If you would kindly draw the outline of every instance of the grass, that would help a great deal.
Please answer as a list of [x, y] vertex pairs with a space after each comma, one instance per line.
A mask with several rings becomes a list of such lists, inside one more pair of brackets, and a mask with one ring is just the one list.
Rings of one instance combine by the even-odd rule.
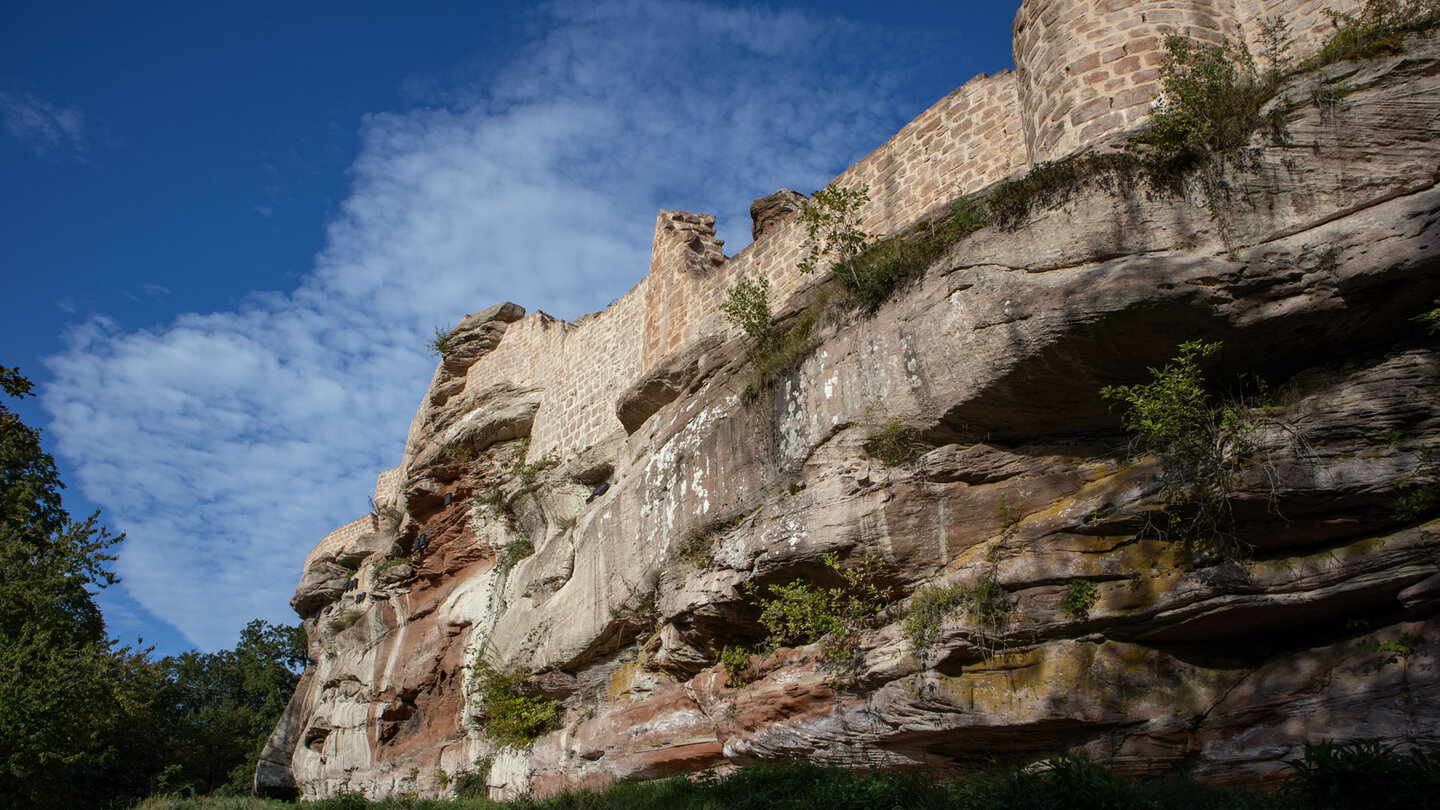
[[[676, 810], [711, 810], [749, 808], [756, 810], [890, 810], [895, 807], [946, 810], [1266, 810], [1432, 808], [1440, 791], [1440, 757], [1423, 750], [1402, 753], [1382, 743], [1360, 741], [1307, 745], [1303, 756], [1290, 762], [1289, 780], [1278, 791], [1264, 792], [1222, 787], [1181, 775], [1139, 780], [1116, 774], [1102, 764], [1078, 755], [1058, 755], [1026, 769], [996, 765], [964, 777], [922, 769], [896, 771], [850, 770], [807, 762], [764, 762], [744, 766], [722, 777], [709, 772], [644, 781], [623, 780], [602, 790], [571, 790], [549, 797], [497, 802], [482, 798], [441, 800], [407, 798], [368, 802], [356, 793], [302, 805], [310, 810]], [[299, 805], [241, 797], [151, 797], [134, 810], [272, 810]]]
[[797, 368], [822, 341], [815, 331], [827, 304], [823, 300], [808, 308], [786, 327], [772, 332], [768, 341], [764, 343], [753, 343], [750, 352], [752, 370], [749, 381], [742, 393], [742, 397], [747, 403], [755, 401], [761, 392], [781, 376]]
[[502, 576], [507, 573], [522, 560], [534, 554], [535, 550], [532, 542], [526, 538], [517, 538], [505, 546], [497, 561], [496, 566]]
[[721, 307], [728, 320], [742, 328], [751, 338], [750, 360], [754, 371], [742, 394], [745, 402], [753, 402], [765, 388], [800, 365], [823, 342], [816, 333], [820, 325], [845, 310], [856, 309], [872, 313], [900, 287], [918, 277], [925, 268], [945, 254], [949, 248], [987, 223], [984, 208], [967, 197], [955, 200], [944, 215], [933, 221], [922, 222], [903, 234], [876, 241], [863, 240], [864, 245], [844, 263], [835, 263], [831, 280], [816, 291], [809, 306], [791, 324], [778, 329], [769, 323], [769, 306], [764, 289], [731, 290], [731, 299]]
[[986, 218], [989, 223], [1006, 230], [1014, 229], [1024, 222], [1032, 212], [1063, 204], [1084, 188], [1100, 188], [1112, 191], [1132, 186], [1143, 166], [1141, 159], [1135, 154], [1124, 152], [1115, 154], [1085, 153], [1039, 164], [1023, 176], [997, 184], [986, 199]]
[[409, 565], [412, 559], [408, 556], [402, 556], [385, 561], [374, 568], [371, 573], [371, 580], [372, 584], [378, 580], [380, 575], [385, 571], [403, 565]]
[[927, 267], [946, 253], [950, 247], [985, 225], [988, 219], [986, 210], [967, 196], [952, 202], [946, 214], [932, 222], [921, 222], [905, 234], [880, 240], [869, 245], [853, 259], [848, 273], [836, 273], [846, 290], [849, 303], [872, 312], [888, 299], [896, 289], [915, 278]]
[[522, 490], [529, 489], [541, 472], [559, 465], [560, 461], [554, 450], [549, 451], [534, 462], [526, 462], [530, 445], [530, 437], [526, 436], [518, 440], [510, 471], [517, 481]]
[[348, 629], [359, 621], [362, 615], [359, 611], [351, 610], [346, 610], [341, 613], [335, 618], [328, 622], [328, 627], [334, 632], [338, 633]]
[[698, 569], [705, 569], [710, 567], [714, 561], [711, 545], [712, 536], [730, 526], [729, 521], [716, 521], [692, 530], [685, 536], [678, 548], [677, 553], [678, 559]]

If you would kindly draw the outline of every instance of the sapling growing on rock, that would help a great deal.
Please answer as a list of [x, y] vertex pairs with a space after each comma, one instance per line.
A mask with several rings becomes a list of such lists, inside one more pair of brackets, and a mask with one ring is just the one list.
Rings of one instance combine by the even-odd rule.
[[860, 228], [860, 211], [869, 198], [869, 184], [856, 189], [832, 184], [817, 192], [802, 208], [800, 218], [806, 229], [806, 256], [796, 265], [801, 272], [808, 274], [820, 269], [823, 258], [834, 256], [833, 269], [844, 271], [844, 278], [851, 289], [858, 289], [861, 285], [855, 266], [856, 259], [876, 238]]

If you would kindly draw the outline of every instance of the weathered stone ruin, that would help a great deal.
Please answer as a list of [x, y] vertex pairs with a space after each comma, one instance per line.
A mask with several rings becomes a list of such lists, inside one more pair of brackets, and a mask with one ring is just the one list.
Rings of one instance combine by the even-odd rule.
[[[1440, 42], [1418, 37], [1404, 55], [1331, 66], [1290, 79], [1286, 138], [1256, 137], [1247, 166], [1225, 168], [1225, 194], [1157, 193], [1141, 184], [1092, 185], [1008, 228], [984, 227], [961, 241], [876, 311], [820, 320], [816, 347], [793, 369], [743, 395], [754, 376], [745, 338], [716, 309], [737, 280], [767, 277], [781, 325], [815, 309], [824, 281], [795, 272], [804, 242], [792, 194], [757, 201], [754, 244], [727, 258], [708, 215], [661, 211], [649, 274], [607, 310], [569, 323], [505, 303], [466, 318], [450, 337], [399, 464], [376, 484], [376, 512], [330, 534], [309, 554], [293, 604], [307, 624], [313, 660], [262, 760], [256, 788], [271, 794], [446, 792], [449, 780], [486, 762], [491, 793], [500, 797], [794, 756], [852, 765], [944, 767], [993, 758], [1023, 762], [1075, 749], [1131, 770], [1184, 765], [1216, 781], [1265, 781], [1307, 741], [1372, 737], [1396, 743], [1440, 744], [1437, 510], [1422, 498], [1440, 477], [1440, 346], [1414, 318], [1440, 296]], [[1284, 14], [1302, 52], [1324, 36], [1326, 4], [1301, 0], [1025, 0], [1015, 23], [1016, 70], [968, 81], [835, 181], [870, 188], [865, 229], [892, 235], [1041, 162], [1116, 145], [1147, 119], [1167, 33], [1258, 45], [1258, 19]], [[1241, 404], [1247, 453], [1222, 493], [1235, 553], [1221, 553], [1164, 530], [1166, 458], [1134, 446], [1103, 386], [1143, 383], [1192, 339], [1223, 344], [1205, 371], [1213, 381], [1265, 378], [1269, 396]], [[799, 581], [837, 585], [829, 554], [849, 568], [871, 559], [892, 602], [852, 634], [844, 668], [817, 643], [756, 651], [734, 679], [720, 662], [722, 651], [761, 640], [760, 601], [769, 586]], [[487, 731], [481, 672], [511, 672], [522, 695], [559, 702], [556, 723], [529, 746], [503, 746]], [[919, 645], [904, 619], [928, 593], [974, 593], [986, 583], [995, 610], [942, 613]], [[888, 465], [872, 452], [877, 430], [904, 435], [909, 457]]]

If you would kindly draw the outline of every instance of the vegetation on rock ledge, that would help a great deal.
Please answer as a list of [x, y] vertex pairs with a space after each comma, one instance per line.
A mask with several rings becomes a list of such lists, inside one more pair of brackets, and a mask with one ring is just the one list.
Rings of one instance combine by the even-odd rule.
[[539, 737], [558, 725], [563, 710], [559, 701], [547, 697], [523, 695], [519, 689], [525, 678], [521, 673], [504, 671], [478, 655], [472, 673], [474, 689], [483, 704], [484, 716], [482, 727], [486, 734], [502, 745], [518, 749], [528, 748]]
[[1162, 521], [1154, 526], [1160, 535], [1184, 541], [1199, 552], [1223, 559], [1236, 559], [1244, 551], [1233, 532], [1230, 496], [1241, 484], [1243, 471], [1257, 462], [1258, 445], [1248, 403], [1239, 398], [1216, 398], [1207, 389], [1199, 363], [1218, 352], [1221, 344], [1192, 341], [1181, 344], [1178, 355], [1162, 369], [1150, 368], [1151, 383], [1101, 388], [1101, 396], [1123, 405], [1121, 424], [1143, 448], [1157, 452], [1163, 460], [1164, 472], [1161, 487]]
[[760, 623], [768, 632], [766, 643], [771, 646], [818, 644], [830, 667], [841, 681], [859, 664], [855, 633], [868, 623], [893, 600], [890, 590], [878, 584], [877, 576], [884, 564], [877, 558], [866, 554], [854, 567], [842, 569], [837, 555], [830, 554], [822, 558], [827, 567], [838, 573], [844, 582], [842, 586], [822, 587], [799, 580], [769, 588], [769, 595], [760, 598]]

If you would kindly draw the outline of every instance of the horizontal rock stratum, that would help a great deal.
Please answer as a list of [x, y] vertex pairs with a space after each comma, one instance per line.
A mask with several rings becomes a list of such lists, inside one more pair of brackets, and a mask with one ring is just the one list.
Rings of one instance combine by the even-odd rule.
[[[621, 303], [633, 325], [655, 312], [688, 312], [674, 335], [648, 331], [631, 359], [581, 375], [552, 355], [611, 333], [606, 313], [569, 324], [506, 303], [467, 318], [450, 338], [397, 470], [381, 478], [375, 514], [330, 537], [311, 553], [293, 604], [307, 623], [313, 661], [260, 763], [258, 790], [321, 797], [348, 787], [376, 796], [453, 791], [453, 779], [484, 764], [492, 796], [516, 795], [793, 756], [854, 765], [953, 767], [993, 759], [1024, 762], [1075, 749], [1131, 770], [1182, 766], [1223, 782], [1263, 782], [1311, 740], [1368, 737], [1404, 744], [1440, 745], [1440, 650], [1434, 613], [1440, 594], [1436, 483], [1440, 478], [1440, 343], [1413, 319], [1440, 299], [1440, 44], [1419, 37], [1405, 54], [1298, 75], [1286, 88], [1286, 137], [1257, 136], [1243, 162], [1182, 193], [1114, 180], [1092, 183], [1007, 229], [984, 227], [961, 241], [873, 313], [829, 309], [804, 360], [747, 396], [754, 373], [743, 338], [712, 313], [740, 261], [786, 273], [781, 325], [820, 309], [826, 283], [754, 257], [791, 255], [796, 234], [788, 198], [765, 204], [757, 244], [727, 259], [705, 215], [662, 212], [651, 276]], [[1263, 377], [1269, 393], [1240, 409], [1248, 438], [1222, 494], [1236, 553], [1221, 554], [1166, 530], [1167, 459], [1135, 447], [1101, 388], [1147, 382], [1189, 340], [1221, 343], [1205, 372], [1218, 385]], [[842, 669], [819, 643], [756, 652], [745, 685], [734, 686], [718, 659], [725, 648], [761, 640], [760, 606], [771, 585], [840, 583], [825, 556], [848, 569], [870, 559], [893, 602], [853, 631]], [[512, 673], [520, 694], [560, 701], [556, 724], [528, 747], [502, 746], [487, 730], [481, 671]], [[925, 593], [960, 583], [957, 593], [985, 586], [1003, 610], [943, 615], [919, 649], [904, 628]], [[879, 430], [912, 429], [911, 456], [889, 466], [866, 449]], [[1016, 29], [1039, 20], [1059, 3], [1026, 3]]]

